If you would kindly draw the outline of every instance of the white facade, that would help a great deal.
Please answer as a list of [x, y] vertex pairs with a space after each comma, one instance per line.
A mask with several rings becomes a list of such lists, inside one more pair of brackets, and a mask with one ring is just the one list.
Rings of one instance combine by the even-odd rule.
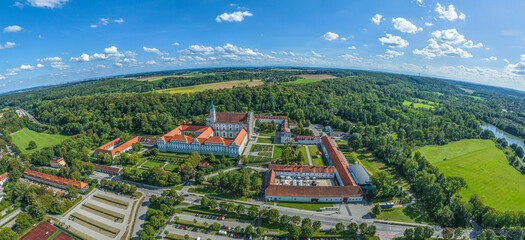
[[335, 177], [335, 173], [322, 173], [302, 172], [282, 172], [276, 171], [275, 173], [275, 177], [278, 178], [281, 176], [283, 176], [288, 177], [286, 176], [295, 177], [308, 177], [312, 178], [313, 177], [321, 179], [322, 178], [333, 178]]
[[200, 154], [206, 154], [223, 155], [231, 157], [235, 157], [239, 156], [246, 145], [249, 138], [245, 137], [242, 142], [241, 146], [237, 146], [235, 142], [232, 142], [229, 146], [224, 146], [224, 144], [218, 143], [208, 143], [200, 144], [196, 138], [189, 144], [183, 141], [170, 141], [166, 143], [160, 137], [157, 144], [159, 151], [164, 152], [192, 153], [196, 152]]
[[[339, 197], [305, 197], [283, 196], [272, 196], [266, 195], [265, 198], [266, 201], [274, 201], [295, 202], [343, 202], [345, 198]], [[363, 200], [363, 197], [348, 197], [347, 200], [349, 202], [359, 202]]]

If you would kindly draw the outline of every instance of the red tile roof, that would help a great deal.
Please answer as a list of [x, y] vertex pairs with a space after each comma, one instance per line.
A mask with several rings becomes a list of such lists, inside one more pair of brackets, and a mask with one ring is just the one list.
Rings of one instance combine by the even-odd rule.
[[49, 161], [53, 163], [58, 163], [65, 160], [63, 159], [65, 158], [58, 157], [55, 157]]
[[312, 140], [317, 139], [315, 140], [320, 141], [320, 137], [316, 136], [304, 136], [300, 135], [302, 136], [297, 136], [296, 135], [295, 140]]
[[78, 189], [82, 189], [88, 185], [88, 184], [83, 182], [65, 178], [55, 176], [27, 169], [24, 171], [24, 175], [30, 176], [34, 178], [40, 179], [47, 182], [51, 182], [66, 186], [72, 185], [76, 188]]
[[324, 145], [328, 153], [329, 157], [332, 162], [333, 166], [336, 168], [339, 175], [342, 181], [343, 185], [348, 186], [355, 186], [357, 185], [351, 176], [348, 170], [348, 168], [346, 162], [339, 152], [339, 151], [332, 140], [327, 136], [323, 136], [325, 137], [322, 137], [322, 142]]
[[271, 170], [278, 172], [289, 172], [310, 173], [335, 173], [335, 168], [332, 166], [320, 166], [298, 165], [289, 165], [273, 164], [269, 164], [268, 169]]
[[239, 132], [237, 136], [236, 137], [233, 142], [235, 142], [236, 145], [240, 147], [247, 134], [247, 132], [243, 127]]
[[4, 174], [0, 175], [0, 181], [2, 181], [6, 179], [7, 177], [8, 179], [8, 173], [2, 173]]
[[[207, 143], [214, 144], [221, 144], [225, 146], [229, 146], [234, 142], [239, 146], [241, 145], [247, 134], [246, 129], [242, 128], [234, 139], [227, 139], [217, 136], [211, 136], [213, 133], [213, 129], [208, 126], [192, 126], [182, 125], [169, 132], [160, 138], [165, 141], [163, 142], [176, 141], [185, 142], [186, 144], [190, 144], [196, 139], [201, 146]], [[181, 134], [183, 131], [187, 131], [200, 132], [201, 134], [194, 138]]]
[[121, 169], [119, 168], [107, 166], [103, 165], [95, 164], [95, 169], [101, 170], [114, 173], [118, 174], [119, 173]]
[[322, 197], [326, 198], [335, 197], [359, 197], [363, 196], [362, 189], [358, 186], [302, 186], [280, 185], [269, 185], [265, 191], [265, 195], [270, 196], [280, 196], [303, 197]]
[[139, 140], [138, 141], [142, 143], [151, 144], [155, 144], [157, 142], [158, 138], [154, 137], [143, 137], [139, 136]]
[[209, 165], [209, 163], [207, 162], [199, 162], [198, 167], [201, 168], [207, 168]]

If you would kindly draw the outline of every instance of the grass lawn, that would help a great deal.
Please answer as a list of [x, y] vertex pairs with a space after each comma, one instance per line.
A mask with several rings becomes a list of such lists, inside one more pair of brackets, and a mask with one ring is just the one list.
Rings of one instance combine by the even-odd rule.
[[307, 210], [313, 211], [317, 211], [325, 207], [332, 207], [335, 205], [331, 203], [308, 203], [288, 202], [277, 202], [277, 206], [292, 208]]
[[273, 155], [272, 160], [280, 158], [282, 154], [282, 152], [285, 148], [285, 146], [283, 145], [275, 145], [274, 147], [274, 151]]
[[325, 162], [324, 162], [323, 158], [312, 158], [312, 162], [314, 166], [326, 166]]
[[258, 136], [262, 136], [273, 137], [275, 136], [275, 132], [262, 132], [258, 134], [260, 135]]
[[151, 168], [157, 166], [161, 167], [166, 163], [162, 162], [156, 162], [152, 161], [148, 161], [141, 166], [144, 168]]
[[353, 159], [355, 159], [355, 157], [348, 149], [347, 145], [347, 141], [336, 141], [336, 143], [338, 146], [341, 152], [348, 162], [350, 164], [354, 164]]
[[321, 150], [318, 148], [320, 147], [313, 145], [309, 146], [308, 145], [308, 149], [312, 158], [315, 158], [316, 156], [316, 152]]
[[246, 80], [235, 80], [237, 81], [232, 81], [213, 83], [197, 85], [189, 86], [174, 88], [159, 90], [157, 92], [174, 94], [177, 93], [190, 93], [199, 92], [207, 90], [214, 90], [219, 89], [230, 88], [230, 89], [236, 86], [242, 85], [255, 86], [261, 85], [264, 83], [260, 80], [252, 80], [254, 81]]
[[203, 194], [213, 196], [230, 199], [243, 201], [247, 201], [248, 199], [245, 197], [243, 197], [235, 196], [229, 193], [223, 193], [216, 190], [215, 187], [198, 187], [196, 188], [191, 188], [187, 191], [191, 192]]
[[416, 208], [412, 206], [409, 206], [409, 207], [386, 209], [382, 210], [380, 215], [375, 217], [377, 219], [394, 221], [412, 223], [420, 223], [424, 224], [428, 223], [424, 217], [420, 215]]
[[407, 106], [411, 106], [409, 105], [413, 104], [414, 108], [418, 108], [433, 109], [436, 107], [434, 106], [429, 104], [423, 103], [413, 102], [405, 100], [404, 99], [403, 105]]
[[[44, 147], [59, 144], [70, 137], [58, 134], [51, 134], [43, 133], [36, 132], [26, 128], [23, 129], [11, 134], [14, 144], [19, 147], [22, 153], [31, 153]], [[31, 150], [27, 149], [30, 141], [36, 141], [37, 148]]]
[[308, 156], [306, 151], [307, 151], [305, 146], [297, 146], [296, 151], [301, 152], [303, 152], [303, 156], [307, 157]]
[[424, 147], [418, 150], [424, 156], [446, 176], [460, 176], [464, 178], [468, 185], [468, 189], [462, 189], [460, 193], [465, 200], [468, 200], [472, 194], [478, 194], [483, 200], [486, 205], [502, 211], [509, 210], [521, 210], [525, 208], [525, 176], [520, 173], [509, 164], [503, 151], [495, 147], [494, 143], [490, 140], [470, 139], [450, 143], [443, 146], [430, 146]]
[[172, 171], [178, 167], [180, 165], [172, 164], [167, 164], [164, 168], [164, 170], [168, 171]]
[[263, 138], [259, 137], [257, 140], [257, 143], [271, 143], [269, 144], [273, 143], [274, 138], [273, 137], [269, 138]]
[[304, 84], [317, 82], [325, 80], [323, 79], [298, 79], [300, 80], [296, 80], [291, 82], [286, 82], [286, 84]]

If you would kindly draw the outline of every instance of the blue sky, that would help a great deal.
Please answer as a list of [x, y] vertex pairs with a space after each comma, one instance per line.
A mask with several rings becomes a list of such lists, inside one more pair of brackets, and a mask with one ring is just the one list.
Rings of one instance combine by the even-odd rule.
[[373, 70], [441, 77], [525, 90], [525, 14], [525, 0], [491, 1], [487, 0], [469, 1], [393, 0], [375, 1], [350, 0], [244, 1], [106, 0], [0, 0], [0, 92], [117, 74], [174, 69], [233, 66], [295, 66], [328, 67]]

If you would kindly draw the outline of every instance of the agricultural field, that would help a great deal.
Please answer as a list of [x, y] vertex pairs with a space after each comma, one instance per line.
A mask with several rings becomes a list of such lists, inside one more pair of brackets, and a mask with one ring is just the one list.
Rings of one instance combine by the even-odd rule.
[[441, 171], [446, 176], [459, 176], [464, 178], [469, 188], [461, 190], [460, 195], [465, 199], [469, 199], [472, 194], [478, 194], [483, 200], [485, 204], [498, 210], [521, 210], [525, 208], [525, 188], [521, 187], [525, 184], [525, 176], [510, 166], [503, 151], [497, 148], [491, 140], [472, 139], [453, 142], [443, 146], [430, 146], [424, 147], [418, 150], [421, 154]]
[[317, 82], [322, 81], [326, 79], [330, 79], [337, 78], [337, 77], [325, 74], [305, 74], [301, 75], [297, 75], [303, 79], [296, 80], [291, 82], [287, 82], [287, 84], [304, 84]]
[[214, 90], [228, 88], [232, 88], [238, 86], [256, 86], [261, 85], [264, 83], [262, 81], [258, 80], [252, 80], [254, 81], [246, 80], [235, 80], [237, 81], [232, 81], [213, 83], [197, 85], [182, 87], [174, 88], [159, 90], [157, 92], [174, 94], [177, 93], [190, 93], [199, 92], [207, 90]]
[[[26, 128], [18, 131], [11, 134], [14, 144], [19, 147], [22, 153], [31, 153], [35, 151], [51, 145], [56, 145], [71, 137], [58, 134], [51, 134], [36, 132]], [[38, 148], [29, 150], [28, 145], [30, 141], [35, 141]]]

